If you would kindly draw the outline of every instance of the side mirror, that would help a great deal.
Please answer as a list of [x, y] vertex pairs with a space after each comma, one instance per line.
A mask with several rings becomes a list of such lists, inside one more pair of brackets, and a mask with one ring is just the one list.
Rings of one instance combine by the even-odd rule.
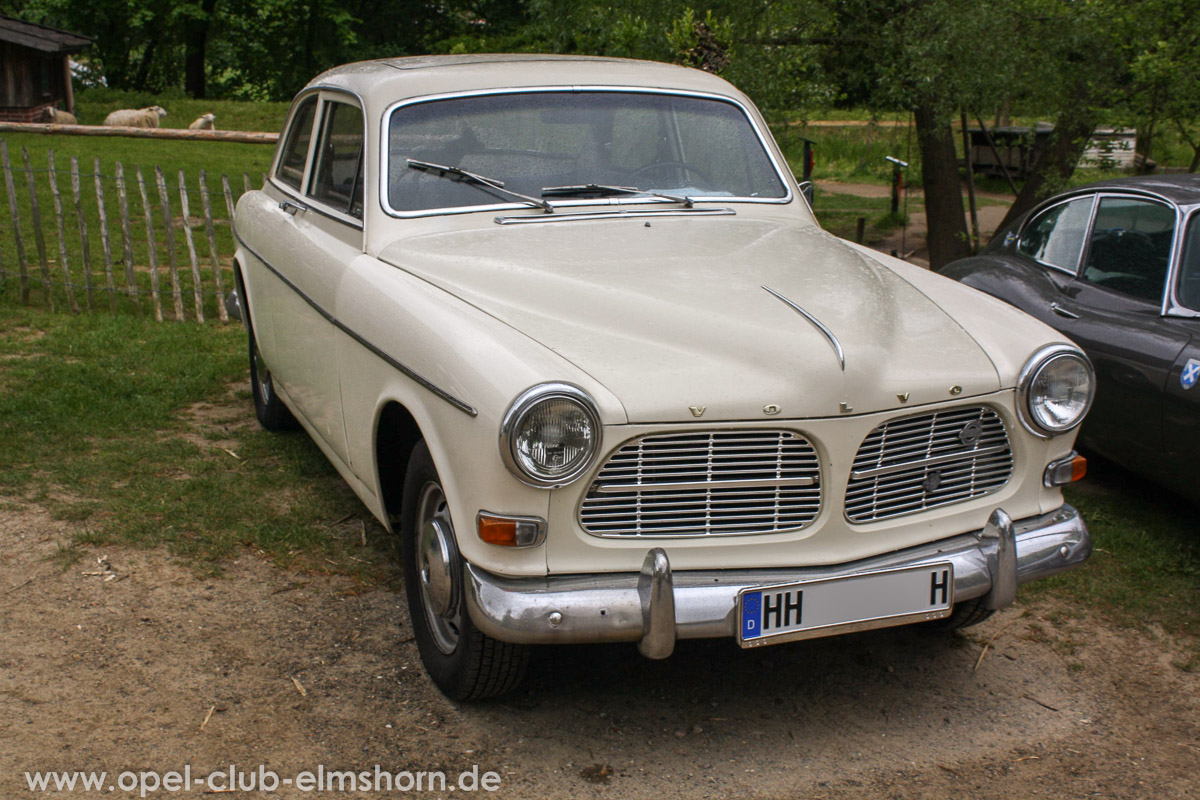
[[814, 182], [807, 180], [799, 181], [798, 185], [800, 192], [804, 197], [808, 203], [810, 207], [814, 207], [814, 195], [815, 191]]

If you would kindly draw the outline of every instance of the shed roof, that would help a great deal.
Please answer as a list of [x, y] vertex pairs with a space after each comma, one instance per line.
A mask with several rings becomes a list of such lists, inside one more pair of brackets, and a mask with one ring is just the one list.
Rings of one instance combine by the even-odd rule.
[[78, 52], [93, 42], [93, 38], [63, 30], [28, 22], [5, 16], [0, 16], [0, 40], [45, 53], [56, 54], [68, 54]]

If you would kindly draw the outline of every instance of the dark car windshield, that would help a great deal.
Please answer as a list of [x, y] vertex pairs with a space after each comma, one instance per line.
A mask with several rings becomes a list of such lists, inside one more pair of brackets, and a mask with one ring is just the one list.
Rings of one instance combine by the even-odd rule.
[[[393, 112], [389, 123], [387, 201], [392, 211], [403, 212], [496, 205], [512, 200], [477, 184], [441, 179], [427, 172], [408, 168], [409, 159], [445, 165], [493, 178], [511, 191], [540, 198], [546, 188], [599, 184], [640, 189], [696, 198], [782, 199], [788, 192], [744, 111], [733, 103], [702, 97], [636, 92], [585, 91], [581, 92], [532, 92], [452, 98], [401, 106]], [[634, 202], [639, 196], [620, 195], [618, 201]]]

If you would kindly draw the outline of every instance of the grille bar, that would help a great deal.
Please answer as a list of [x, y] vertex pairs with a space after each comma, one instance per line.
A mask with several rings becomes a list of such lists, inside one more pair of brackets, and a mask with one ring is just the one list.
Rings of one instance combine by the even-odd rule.
[[820, 468], [814, 447], [803, 437], [789, 430], [711, 431], [649, 436], [629, 441], [608, 459], [584, 498], [579, 511], [582, 528], [593, 535], [624, 537], [657, 536], [691, 537], [765, 533], [802, 528], [814, 519], [821, 506]]
[[890, 420], [877, 427], [864, 440], [854, 461], [846, 494], [845, 513], [848, 521], [860, 523], [891, 518], [968, 500], [998, 491], [1011, 477], [1013, 466], [1011, 446], [1003, 422], [995, 411], [986, 407], [966, 407]]

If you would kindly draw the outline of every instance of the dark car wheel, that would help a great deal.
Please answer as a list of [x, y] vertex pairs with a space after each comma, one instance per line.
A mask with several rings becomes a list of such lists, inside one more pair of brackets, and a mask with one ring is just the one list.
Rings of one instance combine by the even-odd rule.
[[252, 329], [248, 325], [249, 337], [250, 380], [257, 419], [264, 428], [270, 431], [283, 431], [294, 430], [299, 427], [295, 418], [275, 391], [271, 374], [264, 361]]
[[528, 659], [528, 649], [524, 646], [498, 641], [482, 633], [474, 626], [463, 601], [463, 573], [445, 493], [426, 444], [422, 440], [413, 450], [405, 478], [401, 517], [401, 545], [406, 593], [411, 621], [421, 658], [427, 672], [441, 691], [452, 700], [474, 700], [501, 695], [514, 689], [523, 677]]
[[954, 604], [950, 616], [924, 624], [935, 630], [952, 631], [980, 624], [992, 616], [995, 611], [984, 606], [984, 598], [975, 598]]

